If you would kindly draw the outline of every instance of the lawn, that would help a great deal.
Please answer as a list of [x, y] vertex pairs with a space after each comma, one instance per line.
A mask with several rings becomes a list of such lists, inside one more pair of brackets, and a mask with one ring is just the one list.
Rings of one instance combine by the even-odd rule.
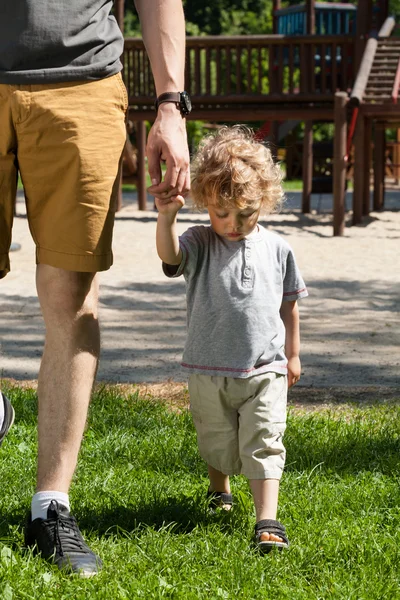
[[246, 480], [240, 476], [232, 480], [236, 503], [231, 514], [210, 515], [204, 499], [207, 483], [205, 466], [197, 454], [195, 434], [183, 395], [178, 408], [164, 401], [108, 387], [98, 388], [92, 403], [78, 470], [71, 492], [72, 506], [87, 540], [104, 561], [104, 569], [98, 577], [88, 580], [68, 577], [22, 548], [25, 512], [34, 488], [36, 445], [36, 396], [33, 390], [10, 387], [3, 383], [16, 408], [16, 422], [1, 450], [0, 539], [0, 598], [4, 600], [23, 599], [155, 599], [162, 598], [197, 599], [264, 599], [313, 600], [319, 599], [400, 600], [399, 566], [400, 562], [400, 406], [399, 401], [335, 405], [317, 410], [305, 407], [290, 407], [286, 438], [287, 468], [282, 482], [279, 518], [286, 525], [291, 542], [289, 551], [259, 557], [252, 545], [253, 508]]

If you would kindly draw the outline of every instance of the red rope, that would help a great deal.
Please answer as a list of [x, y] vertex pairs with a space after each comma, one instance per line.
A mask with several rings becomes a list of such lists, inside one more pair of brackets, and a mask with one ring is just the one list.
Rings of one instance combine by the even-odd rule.
[[349, 157], [351, 148], [352, 140], [353, 138], [356, 125], [357, 118], [359, 110], [359, 107], [355, 107], [353, 111], [348, 133], [347, 146], [346, 150], [345, 161], [348, 162]]

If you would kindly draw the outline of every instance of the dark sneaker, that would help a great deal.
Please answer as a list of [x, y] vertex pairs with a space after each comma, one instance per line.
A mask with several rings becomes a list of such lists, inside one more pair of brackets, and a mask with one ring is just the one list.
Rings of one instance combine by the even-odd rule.
[[48, 508], [47, 519], [36, 519], [32, 521], [30, 515], [25, 530], [25, 543], [26, 547], [32, 547], [46, 559], [55, 564], [62, 570], [87, 578], [96, 575], [103, 566], [100, 559], [86, 544], [78, 527], [76, 520], [67, 509], [53, 500]]
[[0, 447], [8, 432], [14, 422], [15, 414], [14, 410], [10, 402], [6, 396], [0, 392], [0, 402], [3, 402], [4, 406], [4, 420], [0, 430]]

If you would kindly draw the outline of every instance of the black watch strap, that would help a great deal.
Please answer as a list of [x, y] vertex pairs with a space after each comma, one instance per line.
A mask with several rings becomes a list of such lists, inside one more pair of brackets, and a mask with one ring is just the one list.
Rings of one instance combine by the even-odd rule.
[[166, 102], [170, 103], [174, 103], [180, 111], [183, 117], [189, 114], [191, 110], [191, 104], [189, 95], [185, 92], [166, 92], [157, 97], [155, 104], [156, 110], [158, 110], [159, 105]]

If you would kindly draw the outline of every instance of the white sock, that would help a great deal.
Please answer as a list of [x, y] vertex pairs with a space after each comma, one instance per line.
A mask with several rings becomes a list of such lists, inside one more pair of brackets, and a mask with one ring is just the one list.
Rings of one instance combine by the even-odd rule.
[[47, 511], [52, 500], [56, 501], [61, 505], [65, 507], [70, 511], [69, 497], [68, 494], [56, 491], [42, 491], [38, 492], [33, 496], [31, 504], [32, 520], [35, 520], [36, 518], [47, 519]]
[[3, 425], [4, 419], [4, 402], [3, 397], [1, 391], [0, 393], [0, 432], [1, 430]]

